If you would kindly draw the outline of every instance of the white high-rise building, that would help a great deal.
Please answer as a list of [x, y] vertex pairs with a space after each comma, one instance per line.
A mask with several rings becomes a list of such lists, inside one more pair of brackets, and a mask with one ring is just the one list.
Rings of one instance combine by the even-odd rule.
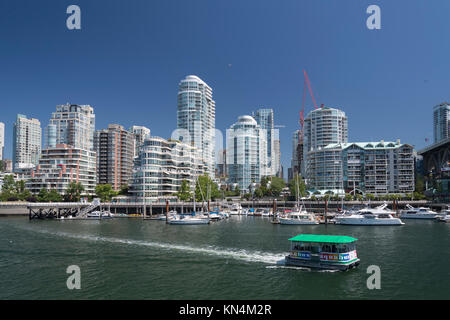
[[436, 143], [442, 140], [446, 139], [450, 137], [450, 103], [441, 103], [433, 108], [433, 120], [434, 138], [434, 142]]
[[273, 150], [274, 154], [274, 158], [273, 167], [271, 171], [273, 175], [278, 177], [283, 178], [282, 168], [281, 161], [281, 150], [280, 139], [275, 139], [274, 142], [274, 148]]
[[146, 139], [150, 137], [151, 132], [149, 128], [142, 126], [131, 126], [128, 131], [132, 133], [134, 136], [133, 143], [133, 147], [134, 151], [133, 156], [134, 158], [138, 157], [139, 153], [139, 149], [143, 144], [145, 140]]
[[4, 137], [5, 129], [4, 131], [5, 126], [4, 123], [0, 122], [0, 160], [3, 160], [4, 148]]
[[56, 106], [56, 112], [53, 112], [48, 125], [45, 130], [45, 148], [55, 147], [59, 144], [66, 144], [76, 148], [87, 150], [93, 150], [94, 146], [95, 118], [94, 109], [89, 105], [68, 104]]
[[237, 122], [228, 129], [226, 137], [227, 141], [226, 159], [228, 171], [228, 182], [230, 185], [237, 184], [242, 192], [250, 192], [253, 184], [258, 184], [263, 176], [269, 175], [266, 145], [267, 147], [266, 135], [266, 131], [259, 126], [254, 118], [247, 115], [239, 117]]
[[261, 108], [251, 114], [261, 129], [265, 130], [266, 138], [267, 166], [269, 171], [269, 175], [274, 176], [278, 176], [281, 171], [281, 163], [280, 161], [281, 157], [280, 144], [278, 130], [274, 130], [274, 114], [273, 109], [269, 108]]
[[195, 75], [190, 75], [179, 82], [177, 117], [177, 133], [175, 138], [183, 142], [191, 145], [197, 148], [203, 161], [207, 168], [208, 175], [213, 178], [215, 175], [215, 102], [212, 96], [212, 89], [205, 82]]
[[31, 118], [29, 119], [24, 115], [18, 114], [13, 130], [13, 164], [14, 170], [28, 168], [35, 166], [38, 164], [41, 152], [41, 138], [42, 132], [39, 120]]
[[348, 127], [347, 118], [345, 112], [337, 109], [326, 107], [325, 106], [318, 109], [311, 111], [304, 120], [303, 145], [303, 160], [301, 170], [302, 176], [306, 176], [308, 179], [308, 174], [306, 166], [309, 152], [322, 148], [330, 144], [344, 143], [348, 143]]
[[178, 141], [153, 136], [146, 139], [140, 148], [132, 178], [130, 188], [130, 192], [137, 202], [154, 202], [159, 200], [172, 198], [176, 200], [176, 194], [180, 189], [184, 179], [188, 182], [192, 191], [194, 190], [197, 177], [205, 171], [203, 164], [195, 147]]

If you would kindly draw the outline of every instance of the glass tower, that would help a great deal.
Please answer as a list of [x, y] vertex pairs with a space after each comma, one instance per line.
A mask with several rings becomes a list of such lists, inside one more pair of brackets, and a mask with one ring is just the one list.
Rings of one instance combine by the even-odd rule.
[[266, 147], [267, 144], [265, 130], [261, 129], [255, 120], [249, 115], [238, 117], [238, 122], [231, 126], [227, 131], [227, 142], [226, 159], [228, 170], [229, 180], [229, 184], [238, 184], [241, 191], [247, 192], [252, 191], [252, 183], [259, 183], [261, 179], [265, 174], [267, 166]]
[[325, 106], [318, 109], [311, 111], [307, 116], [304, 121], [303, 146], [303, 160], [301, 170], [302, 176], [308, 177], [307, 169], [305, 163], [308, 163], [308, 153], [331, 144], [342, 143], [348, 143], [348, 127], [347, 118], [345, 112], [337, 109], [326, 107]]
[[212, 96], [212, 89], [205, 82], [195, 75], [190, 75], [179, 82], [177, 117], [177, 135], [176, 139], [195, 147], [199, 150], [202, 160], [207, 168], [206, 172], [210, 177], [214, 178], [215, 174], [215, 102]]
[[433, 116], [434, 142], [436, 143], [442, 140], [446, 139], [450, 137], [450, 121], [449, 123], [450, 117], [450, 103], [442, 103], [442, 104], [435, 106], [433, 110]]
[[275, 144], [279, 137], [275, 134], [274, 125], [274, 116], [273, 109], [267, 108], [262, 108], [254, 112], [253, 116], [260, 128], [265, 131], [267, 145], [266, 148], [267, 154], [267, 158], [268, 174], [274, 176], [278, 174], [280, 170], [280, 162], [279, 164], [280, 155], [279, 149], [275, 148]]
[[4, 123], [0, 122], [0, 160], [3, 160], [4, 144]]

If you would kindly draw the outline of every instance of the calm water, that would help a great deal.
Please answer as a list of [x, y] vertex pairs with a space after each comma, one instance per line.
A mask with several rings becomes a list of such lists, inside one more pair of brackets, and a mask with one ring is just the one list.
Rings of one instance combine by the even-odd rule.
[[[159, 221], [143, 221], [139, 219], [119, 219], [108, 221], [29, 221], [26, 217], [0, 219], [0, 299], [271, 299], [450, 299], [450, 225], [431, 221], [406, 221], [406, 225], [398, 227], [361, 227], [328, 225], [310, 226], [292, 226], [272, 225], [268, 219], [256, 217], [232, 217], [225, 221], [201, 226], [171, 226]], [[360, 267], [347, 272], [321, 272], [287, 268], [276, 264], [289, 250], [288, 238], [301, 233], [349, 235], [358, 238], [358, 254], [361, 260]], [[367, 275], [366, 270], [369, 265], [378, 265], [381, 269], [381, 290], [368, 290], [366, 286]], [[81, 269], [81, 290], [68, 290], [66, 268], [70, 265], [78, 265]]]

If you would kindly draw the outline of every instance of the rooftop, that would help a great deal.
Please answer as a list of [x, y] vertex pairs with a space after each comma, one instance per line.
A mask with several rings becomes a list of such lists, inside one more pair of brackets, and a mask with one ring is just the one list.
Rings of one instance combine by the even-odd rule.
[[345, 149], [350, 147], [354, 145], [359, 147], [363, 149], [382, 149], [397, 148], [402, 145], [398, 139], [396, 142], [388, 141], [380, 140], [382, 141], [374, 142], [356, 142], [342, 143], [330, 144], [324, 147], [323, 149], [334, 149], [338, 148], [341, 149]]
[[288, 240], [291, 241], [309, 242], [326, 243], [351, 243], [357, 241], [358, 239], [351, 237], [347, 236], [327, 235], [318, 235], [304, 234], [300, 234]]

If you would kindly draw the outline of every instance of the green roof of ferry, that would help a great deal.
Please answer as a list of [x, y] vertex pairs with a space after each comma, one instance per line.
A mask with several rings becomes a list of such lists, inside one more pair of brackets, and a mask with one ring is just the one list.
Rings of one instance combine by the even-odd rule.
[[358, 240], [358, 239], [351, 237], [347, 236], [325, 235], [320, 235], [300, 234], [288, 240], [291, 241], [308, 242], [329, 243], [350, 243]]

